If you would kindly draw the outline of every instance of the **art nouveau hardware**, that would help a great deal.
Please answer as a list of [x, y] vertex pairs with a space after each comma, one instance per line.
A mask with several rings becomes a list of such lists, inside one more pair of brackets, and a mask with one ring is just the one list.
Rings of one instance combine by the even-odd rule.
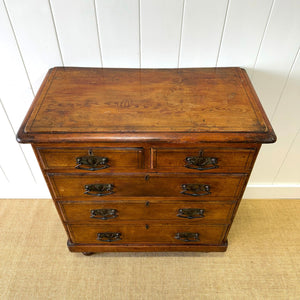
[[114, 218], [118, 217], [118, 210], [114, 209], [95, 209], [90, 211], [90, 218], [105, 220]]
[[[88, 155], [88, 156], [77, 157], [76, 160], [77, 166], [76, 164], [75, 168], [80, 169], [93, 171], [105, 169], [110, 167], [108, 164], [108, 158], [104, 157], [94, 156], [92, 150], [89, 150]], [[86, 166], [88, 167], [83, 167]]]
[[178, 232], [177, 234], [176, 232], [175, 239], [176, 239], [186, 242], [190, 242], [199, 241], [199, 233], [187, 232]]
[[184, 166], [187, 168], [201, 170], [205, 170], [214, 169], [220, 167], [216, 164], [218, 163], [218, 159], [214, 157], [205, 157], [203, 153], [205, 151], [201, 150], [200, 149], [199, 156], [190, 157], [186, 157], [185, 161], [188, 163]]
[[97, 240], [104, 242], [112, 242], [122, 240], [121, 235], [123, 235], [119, 232], [99, 232], [101, 233], [97, 233]]
[[[84, 194], [90, 195], [93, 196], [104, 196], [109, 195], [114, 193], [113, 188], [114, 188], [113, 184], [88, 184], [90, 185], [85, 185], [85, 190]], [[94, 192], [96, 193], [93, 193]]]
[[178, 210], [178, 214], [177, 215], [178, 217], [192, 219], [197, 218], [201, 218], [205, 217], [204, 214], [205, 210], [204, 209], [192, 208], [182, 208]]
[[202, 196], [211, 194], [210, 190], [210, 186], [205, 184], [182, 184], [182, 189], [181, 193], [186, 195], [193, 196]]

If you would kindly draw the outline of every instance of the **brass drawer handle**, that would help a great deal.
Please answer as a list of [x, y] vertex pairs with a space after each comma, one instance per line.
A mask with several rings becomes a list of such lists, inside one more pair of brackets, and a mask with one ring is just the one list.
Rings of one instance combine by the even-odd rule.
[[199, 241], [199, 233], [187, 232], [178, 232], [177, 234], [176, 232], [175, 239], [176, 239], [186, 242], [190, 242]]
[[204, 215], [205, 210], [204, 209], [192, 208], [182, 208], [178, 210], [177, 218], [178, 217], [185, 218], [189, 219], [200, 218], [206, 217]]
[[182, 189], [181, 193], [186, 195], [193, 196], [202, 196], [211, 194], [210, 190], [210, 186], [205, 184], [182, 184]]
[[[104, 157], [100, 157], [92, 155], [87, 156], [77, 157], [76, 160], [77, 166], [76, 164], [75, 168], [84, 170], [88, 170], [93, 171], [105, 169], [110, 167], [108, 164], [108, 158]], [[89, 166], [87, 167], [82, 167], [84, 166]]]
[[187, 168], [201, 170], [206, 170], [218, 168], [220, 167], [217, 165], [218, 161], [218, 159], [214, 157], [205, 157], [203, 154], [203, 150], [200, 150], [199, 155], [199, 156], [190, 157], [186, 157], [185, 161], [186, 161], [187, 164], [184, 166]]
[[97, 240], [104, 242], [112, 242], [122, 240], [121, 235], [123, 235], [119, 232], [99, 232], [101, 233], [97, 233]]
[[118, 210], [114, 209], [95, 209], [90, 211], [91, 214], [90, 217], [91, 218], [105, 220], [114, 218], [118, 217]]
[[[84, 194], [90, 195], [93, 196], [104, 196], [109, 195], [114, 193], [113, 189], [115, 185], [111, 184], [88, 184], [90, 185], [85, 185], [85, 190]], [[96, 192], [94, 193], [91, 192]]]

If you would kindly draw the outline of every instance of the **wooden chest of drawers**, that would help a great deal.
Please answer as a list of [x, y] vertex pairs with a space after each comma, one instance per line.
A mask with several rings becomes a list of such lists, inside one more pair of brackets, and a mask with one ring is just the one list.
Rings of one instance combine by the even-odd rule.
[[18, 142], [32, 144], [57, 209], [68, 236], [68, 246], [70, 250], [87, 254], [105, 251], [225, 251], [227, 247], [227, 236], [248, 180], [261, 144], [275, 142], [276, 137], [255, 93], [245, 71], [239, 68], [224, 68], [152, 70], [77, 68], [53, 68], [48, 73], [18, 133]]

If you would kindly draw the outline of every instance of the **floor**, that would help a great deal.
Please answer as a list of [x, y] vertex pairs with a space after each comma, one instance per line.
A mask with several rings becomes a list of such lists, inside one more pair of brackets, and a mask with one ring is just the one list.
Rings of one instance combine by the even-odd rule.
[[300, 200], [243, 200], [229, 235], [229, 246], [226, 253], [104, 253], [87, 257], [79, 253], [70, 253], [66, 246], [66, 236], [51, 200], [7, 200], [1, 199], [0, 204], [0, 299], [125, 299], [165, 299], [300, 299]]

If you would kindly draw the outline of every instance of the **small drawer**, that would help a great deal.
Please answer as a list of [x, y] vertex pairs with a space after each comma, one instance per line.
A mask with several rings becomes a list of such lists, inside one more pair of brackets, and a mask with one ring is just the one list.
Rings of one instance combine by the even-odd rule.
[[57, 173], [55, 174], [48, 174], [57, 198], [67, 197], [71, 197], [91, 199], [103, 199], [107, 200], [117, 197], [145, 197], [149, 196], [158, 197], [181, 197], [181, 199], [192, 199], [196, 201], [205, 200], [232, 200], [232, 198], [239, 196], [246, 181], [247, 176], [243, 174], [203, 174], [196, 176], [192, 174], [177, 175], [153, 174], [142, 175], [138, 174], [126, 175], [128, 174], [117, 174], [119, 175], [108, 174], [96, 176], [91, 174], [75, 175], [69, 175]]
[[160, 220], [172, 221], [182, 223], [201, 223], [224, 224], [230, 223], [231, 218], [235, 203], [203, 202], [199, 202], [177, 201], [176, 203], [165, 201], [162, 203], [158, 203], [151, 201], [128, 202], [124, 203], [113, 201], [111, 202], [98, 203], [100, 202], [88, 203], [77, 202], [67, 203], [63, 202], [59, 204], [66, 222], [97, 223], [109, 223], [132, 220], [132, 221], [151, 220], [159, 221]]
[[191, 244], [212, 244], [214, 245], [221, 244], [225, 234], [227, 227], [226, 225], [178, 225], [148, 224], [128, 224], [124, 225], [120, 224], [100, 225], [68, 225], [72, 243], [87, 244], [101, 244], [146, 243]]
[[195, 172], [199, 173], [204, 172], [228, 172], [232, 173], [239, 172], [246, 172], [250, 171], [253, 163], [254, 163], [255, 149], [233, 148], [227, 148], [203, 147], [201, 148], [152, 148], [153, 156], [153, 168], [159, 169], [161, 171], [176, 170], [184, 172]]
[[50, 148], [36, 148], [44, 169], [66, 169], [86, 171], [103, 171], [106, 169], [110, 170], [121, 169], [138, 169], [144, 167], [144, 148], [112, 148], [108, 147], [96, 148]]

